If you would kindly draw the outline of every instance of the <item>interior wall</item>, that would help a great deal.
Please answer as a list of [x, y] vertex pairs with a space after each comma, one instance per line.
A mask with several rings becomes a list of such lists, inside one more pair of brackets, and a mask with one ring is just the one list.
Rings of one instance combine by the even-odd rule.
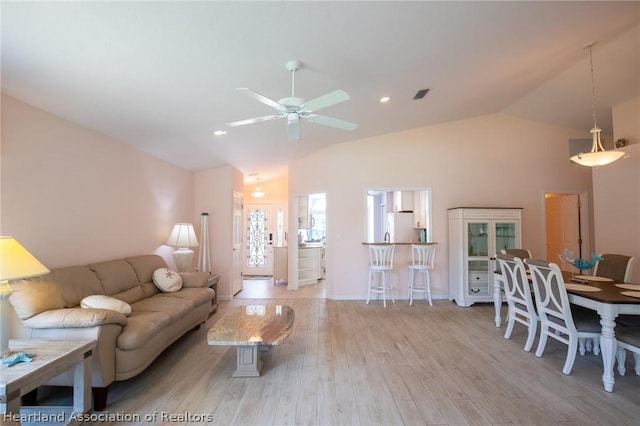
[[632, 275], [632, 282], [640, 283], [640, 142], [620, 149], [629, 155], [609, 165], [594, 169], [593, 178], [595, 237], [596, 244], [595, 251], [600, 254], [604, 253], [623, 254], [637, 258]]
[[[568, 138], [584, 137], [581, 130], [567, 129], [530, 121], [503, 114], [495, 114], [335, 145], [297, 161], [290, 166], [289, 186], [291, 195], [320, 191], [327, 193], [328, 216], [327, 259], [327, 297], [335, 299], [366, 299], [368, 251], [362, 244], [365, 234], [365, 193], [368, 188], [406, 188], [427, 187], [432, 189], [433, 219], [433, 241], [437, 242], [436, 266], [432, 276], [433, 297], [448, 298], [448, 276], [447, 209], [460, 206], [523, 207], [523, 245], [542, 257], [546, 253], [544, 191], [571, 192], [591, 192], [591, 170], [571, 163], [568, 158]], [[406, 298], [406, 266], [397, 261], [396, 294]]]
[[613, 116], [614, 141], [623, 138], [628, 140], [630, 144], [640, 143], [640, 97], [637, 97], [626, 102], [613, 106], [612, 110]]
[[209, 233], [211, 264], [211, 270], [220, 275], [218, 287], [218, 295], [221, 300], [227, 300], [231, 298], [233, 241], [232, 229], [233, 219], [233, 191], [243, 192], [243, 173], [232, 167], [226, 166], [195, 173], [194, 219], [193, 218], [196, 235], [200, 235], [200, 216], [203, 211], [209, 213]]
[[265, 191], [265, 196], [261, 198], [254, 198], [250, 193], [256, 188], [256, 181], [251, 179], [244, 185], [244, 197], [245, 201], [256, 202], [263, 202], [267, 201], [272, 202], [285, 202], [288, 198], [288, 177], [282, 177], [280, 178], [276, 178], [263, 181], [260, 181], [260, 187]]
[[2, 101], [1, 191], [2, 209], [0, 228], [1, 235], [13, 235], [44, 264], [50, 268], [77, 265], [140, 254], [159, 253], [173, 267], [172, 248], [164, 244], [170, 233], [174, 223], [189, 221], [193, 215], [194, 186], [194, 174], [145, 154], [113, 139], [81, 127], [3, 94]]

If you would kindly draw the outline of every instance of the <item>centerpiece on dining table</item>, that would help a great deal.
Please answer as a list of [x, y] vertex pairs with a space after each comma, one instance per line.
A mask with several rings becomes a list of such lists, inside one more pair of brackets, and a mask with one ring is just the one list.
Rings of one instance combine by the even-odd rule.
[[[604, 257], [598, 256], [594, 253], [591, 254], [591, 259], [587, 260], [582, 258], [576, 258], [574, 252], [569, 249], [564, 249], [562, 253], [558, 257], [563, 263], [567, 263], [575, 267], [581, 273], [588, 271], [594, 268], [597, 262], [603, 260]], [[572, 278], [574, 274], [572, 270]]]

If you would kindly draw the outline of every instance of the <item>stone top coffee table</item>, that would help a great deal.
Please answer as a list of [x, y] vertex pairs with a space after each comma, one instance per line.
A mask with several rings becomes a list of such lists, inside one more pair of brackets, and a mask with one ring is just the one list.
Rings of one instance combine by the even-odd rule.
[[265, 305], [252, 305], [233, 308], [223, 314], [221, 318], [216, 322], [208, 332], [207, 339], [209, 345], [237, 346], [237, 367], [232, 377], [259, 377], [263, 365], [259, 355], [259, 349], [280, 344], [291, 332], [294, 322], [295, 314], [291, 307], [284, 305], [267, 304]]

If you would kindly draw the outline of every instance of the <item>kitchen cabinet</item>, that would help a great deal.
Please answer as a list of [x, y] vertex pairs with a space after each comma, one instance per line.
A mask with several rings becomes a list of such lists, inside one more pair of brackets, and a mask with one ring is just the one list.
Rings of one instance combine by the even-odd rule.
[[428, 208], [427, 191], [422, 190], [420, 191], [414, 191], [413, 196], [414, 201], [413, 204], [414, 228], [423, 229], [427, 229], [427, 214]]
[[275, 285], [287, 282], [288, 274], [288, 247], [284, 246], [277, 246], [273, 247], [274, 265], [274, 269], [273, 276]]
[[322, 267], [322, 247], [299, 247], [298, 252], [298, 285], [304, 285], [317, 283], [323, 276]]
[[402, 191], [398, 190], [393, 192], [394, 212], [412, 212], [414, 208], [414, 191]]
[[502, 249], [521, 247], [521, 208], [453, 208], [448, 210], [449, 234], [449, 300], [454, 300], [460, 306], [468, 307], [477, 302], [493, 302], [494, 280], [494, 275], [496, 268], [495, 254]]
[[298, 229], [305, 229], [309, 228], [309, 205], [308, 196], [299, 196], [298, 199]]

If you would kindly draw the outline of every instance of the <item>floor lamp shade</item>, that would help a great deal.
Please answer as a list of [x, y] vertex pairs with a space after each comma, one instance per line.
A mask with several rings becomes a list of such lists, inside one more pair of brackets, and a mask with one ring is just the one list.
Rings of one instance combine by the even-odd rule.
[[174, 227], [166, 243], [168, 245], [179, 248], [173, 252], [173, 257], [179, 272], [187, 272], [191, 270], [194, 252], [189, 248], [198, 246], [198, 242], [196, 238], [194, 227], [191, 223], [177, 223]]
[[0, 340], [0, 354], [5, 355], [8, 351], [9, 329], [9, 322], [8, 313], [9, 309], [7, 300], [12, 291], [8, 281], [13, 279], [28, 278], [46, 274], [51, 271], [40, 262], [14, 238], [2, 236], [0, 239], [0, 302], [2, 305], [0, 308], [1, 317]]

